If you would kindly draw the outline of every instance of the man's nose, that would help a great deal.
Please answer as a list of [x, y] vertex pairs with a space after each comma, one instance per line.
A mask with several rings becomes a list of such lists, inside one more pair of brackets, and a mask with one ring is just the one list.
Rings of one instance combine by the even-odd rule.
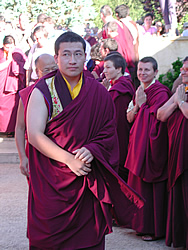
[[72, 54], [69, 61], [71, 63], [76, 63], [76, 59], [74, 54]]

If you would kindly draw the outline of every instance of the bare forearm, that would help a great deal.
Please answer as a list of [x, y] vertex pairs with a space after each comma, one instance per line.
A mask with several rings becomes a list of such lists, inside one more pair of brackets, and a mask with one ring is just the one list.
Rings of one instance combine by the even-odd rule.
[[25, 148], [25, 132], [24, 134], [25, 130], [24, 129], [16, 127], [15, 130], [15, 139], [18, 152], [20, 160], [26, 157]]
[[174, 103], [169, 104], [171, 105], [162, 106], [162, 107], [158, 109], [157, 114], [157, 119], [163, 122], [167, 121], [167, 120], [171, 115], [177, 108], [177, 104], [173, 102]]
[[49, 158], [63, 163], [67, 165], [71, 162], [70, 161], [74, 158], [74, 155], [66, 151], [60, 147], [51, 140], [44, 134], [39, 132], [38, 133], [32, 132], [31, 131], [28, 135], [29, 143], [36, 148], [36, 149]]

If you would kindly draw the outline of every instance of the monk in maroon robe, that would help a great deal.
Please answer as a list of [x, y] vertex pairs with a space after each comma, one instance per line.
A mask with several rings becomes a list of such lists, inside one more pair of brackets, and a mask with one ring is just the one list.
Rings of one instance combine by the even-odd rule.
[[173, 243], [173, 247], [183, 247], [188, 250], [188, 181], [188, 150], [187, 146], [188, 138], [188, 56], [184, 60], [183, 66], [181, 69], [181, 75], [183, 84], [178, 87], [175, 94], [170, 98], [168, 102], [163, 105], [158, 111], [158, 117], [161, 121], [165, 121], [168, 119], [167, 125], [168, 129], [169, 142], [168, 169], [168, 215], [167, 220], [166, 243], [167, 246], [171, 246]]
[[129, 169], [128, 184], [129, 185], [145, 198], [146, 202], [144, 207], [137, 214], [132, 221], [131, 228], [137, 231], [138, 235], [143, 235], [142, 239], [149, 241], [165, 236], [166, 217], [167, 209], [167, 163], [168, 141], [166, 124], [157, 120], [156, 116], [158, 108], [164, 104], [169, 98], [170, 94], [170, 90], [155, 79], [157, 72], [157, 63], [155, 59], [151, 57], [145, 57], [139, 61], [137, 73], [138, 77], [142, 84], [137, 90], [135, 96], [129, 106], [127, 115], [128, 121], [134, 122], [130, 132], [128, 152], [125, 167]]
[[128, 171], [124, 167], [128, 149], [129, 135], [131, 124], [127, 120], [126, 113], [129, 103], [132, 99], [135, 92], [132, 81], [130, 76], [124, 76], [124, 71], [126, 67], [126, 63], [123, 57], [117, 52], [115, 53], [110, 53], [104, 60], [104, 73], [107, 80], [110, 81], [111, 86], [109, 92], [114, 102], [116, 111], [117, 133], [118, 135], [120, 160], [119, 161], [119, 168], [118, 172], [122, 179], [127, 182], [128, 175]]
[[29, 161], [30, 173], [28, 215], [28, 235], [30, 243], [30, 249], [82, 249], [92, 247], [92, 249], [104, 249], [104, 238], [105, 234], [112, 232], [112, 213], [120, 225], [129, 226], [129, 217], [133, 217], [138, 207], [142, 207], [143, 203], [142, 199], [120, 179], [115, 171], [118, 166], [118, 143], [115, 125], [115, 116], [113, 103], [111, 97], [104, 87], [95, 80], [82, 74], [85, 57], [85, 43], [83, 38], [72, 32], [66, 32], [55, 41], [55, 59], [60, 70], [41, 79], [36, 85], [30, 96], [27, 108], [27, 127], [29, 144]]
[[0, 86], [0, 132], [14, 133], [15, 127], [16, 119], [19, 97], [18, 91], [25, 87], [25, 71], [23, 67], [25, 63], [26, 59], [26, 55], [19, 49], [15, 47], [15, 41], [13, 37], [9, 35], [4, 38], [3, 43], [3, 48], [0, 49], [0, 79], [1, 83]]

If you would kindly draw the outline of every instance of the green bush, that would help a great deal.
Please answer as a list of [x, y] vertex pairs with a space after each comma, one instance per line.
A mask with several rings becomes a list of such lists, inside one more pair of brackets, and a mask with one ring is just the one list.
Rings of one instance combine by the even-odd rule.
[[180, 68], [181, 68], [183, 64], [181, 60], [180, 59], [179, 57], [175, 62], [172, 63], [172, 69], [171, 69], [165, 74], [163, 74], [159, 75], [159, 79], [158, 77], [159, 83], [160, 81], [163, 85], [167, 86], [171, 91], [174, 82], [178, 77], [180, 74]]

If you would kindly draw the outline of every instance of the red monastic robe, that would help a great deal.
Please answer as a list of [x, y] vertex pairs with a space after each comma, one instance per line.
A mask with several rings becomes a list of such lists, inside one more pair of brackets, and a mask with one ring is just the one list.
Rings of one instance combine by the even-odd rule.
[[168, 213], [167, 222], [166, 241], [166, 245], [170, 247], [173, 243], [173, 247], [183, 247], [188, 249], [188, 146], [188, 119], [185, 118], [181, 111], [178, 109], [169, 117], [168, 122], [169, 149], [168, 174], [168, 192], [169, 190], [168, 199]]
[[[3, 70], [0, 71], [0, 132], [14, 132], [16, 120], [19, 97], [18, 91], [24, 88], [25, 86], [26, 80], [25, 71], [23, 67], [25, 63], [26, 57], [26, 56], [20, 49], [16, 48], [15, 48], [12, 54], [13, 59], [9, 66]], [[4, 51], [3, 49], [4, 48], [0, 49], [0, 63], [6, 62], [6, 58], [4, 58]]]
[[113, 85], [110, 89], [109, 91], [112, 98], [114, 102], [116, 110], [117, 132], [118, 136], [120, 156], [119, 166], [119, 170], [118, 172], [121, 177], [126, 181], [127, 181], [128, 174], [124, 166], [128, 150], [129, 134], [131, 126], [131, 125], [127, 120], [126, 112], [130, 101], [131, 101], [133, 96], [135, 92], [131, 78], [128, 76], [123, 76], [116, 80]]
[[[55, 143], [67, 151], [71, 152], [84, 146], [94, 155], [94, 159], [92, 163], [92, 171], [86, 176], [78, 177], [64, 164], [50, 159], [42, 154], [29, 144], [29, 157], [30, 175], [29, 192], [28, 215], [28, 236], [30, 241], [30, 245], [43, 249], [50, 248], [57, 249], [61, 248], [66, 249], [77, 249], [90, 247], [99, 244], [106, 234], [112, 232], [112, 212], [117, 221], [120, 225], [129, 226], [129, 218], [133, 217], [138, 208], [142, 207], [143, 203], [142, 199], [122, 181], [114, 170], [118, 167], [118, 143], [115, 124], [115, 116], [113, 103], [110, 95], [103, 86], [94, 79], [87, 77], [83, 77], [83, 85], [79, 94], [74, 100], [72, 100], [66, 84], [58, 70], [55, 79], [55, 86], [62, 104], [64, 108], [62, 112], [48, 122], [46, 126], [45, 134]], [[53, 109], [51, 96], [44, 78], [35, 86], [43, 93], [49, 112], [49, 117]]]
[[132, 222], [132, 228], [138, 232], [146, 234], [153, 234], [157, 237], [161, 237], [165, 235], [166, 218], [167, 206], [166, 202], [167, 196], [167, 174], [168, 152], [168, 140], [166, 123], [163, 123], [157, 120], [156, 116], [158, 108], [162, 106], [169, 98], [171, 94], [168, 88], [157, 81], [145, 90], [147, 97], [147, 101], [141, 107], [136, 117], [130, 132], [128, 153], [125, 165], [129, 170], [128, 184], [144, 197], [146, 201], [145, 205], [136, 215]]

